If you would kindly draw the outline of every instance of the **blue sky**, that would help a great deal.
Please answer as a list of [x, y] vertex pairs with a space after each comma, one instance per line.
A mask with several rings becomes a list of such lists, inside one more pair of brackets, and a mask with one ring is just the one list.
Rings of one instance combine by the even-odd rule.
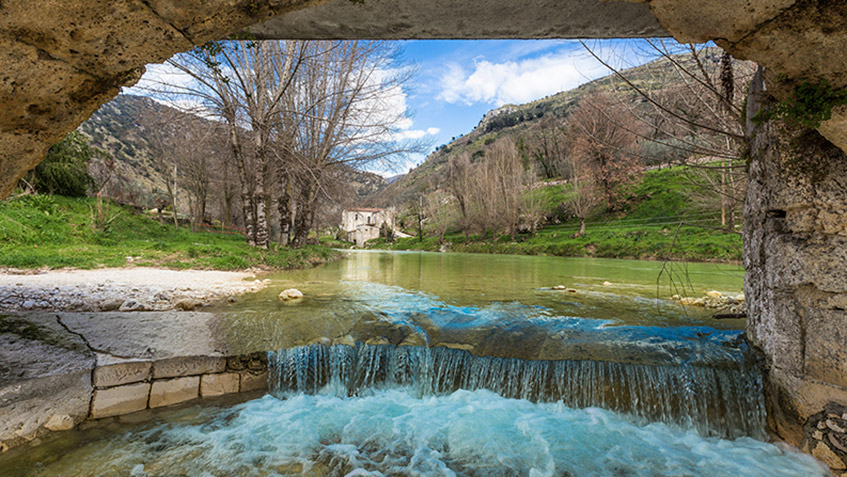
[[[398, 137], [418, 139], [430, 145], [426, 152], [395, 160], [392, 167], [380, 162], [370, 169], [385, 176], [406, 172], [423, 161], [434, 148], [472, 130], [486, 112], [505, 104], [521, 104], [569, 89], [610, 73], [583, 48], [576, 40], [411, 40], [397, 42], [398, 52], [397, 67], [412, 66], [416, 73], [398, 94], [392, 94], [386, 103], [399, 115], [406, 115], [399, 127]], [[591, 48], [607, 61], [620, 68], [643, 63], [651, 56], [640, 40], [589, 41]], [[138, 86], [124, 91], [131, 94], [150, 95], [146, 87], [156, 89], [157, 81], [175, 85], [191, 79], [166, 65], [148, 65], [147, 72]], [[170, 104], [180, 107], [179, 101], [165, 100]]]
[[[412, 121], [408, 129], [416, 132], [431, 143], [430, 152], [437, 146], [448, 142], [454, 137], [469, 132], [489, 110], [507, 104], [520, 104], [573, 88], [591, 80], [609, 74], [608, 70], [590, 56], [577, 41], [565, 40], [416, 40], [399, 42], [402, 59], [416, 67], [416, 75], [404, 89], [407, 113]], [[632, 65], [643, 62], [646, 55], [629, 41], [591, 42], [592, 48], [603, 53], [604, 59], [611, 59], [616, 66]], [[408, 162], [400, 166], [402, 172], [425, 159], [425, 154], [410, 157]], [[389, 175], [386, 171], [375, 171]]]

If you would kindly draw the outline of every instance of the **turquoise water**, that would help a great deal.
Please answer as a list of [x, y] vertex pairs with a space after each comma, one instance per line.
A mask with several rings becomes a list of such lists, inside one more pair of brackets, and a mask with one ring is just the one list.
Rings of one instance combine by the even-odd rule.
[[[0, 455], [0, 475], [266, 476], [285, 475], [650, 476], [709, 475], [814, 476], [828, 473], [817, 461], [788, 447], [765, 442], [762, 379], [742, 338], [743, 320], [716, 321], [709, 310], [681, 307], [668, 299], [673, 293], [697, 297], [709, 289], [735, 295], [742, 290], [742, 271], [736, 266], [676, 263], [670, 272], [657, 262], [422, 253], [357, 252], [320, 268], [272, 275], [268, 289], [217, 309], [225, 318], [219, 337], [231, 348], [269, 349], [272, 394], [240, 404], [224, 405], [212, 401], [157, 412], [154, 420], [58, 434], [44, 444]], [[306, 297], [295, 303], [281, 303], [276, 296], [290, 286], [302, 290]], [[552, 290], [560, 284], [576, 292]]]
[[283, 400], [268, 396], [224, 409], [199, 408], [173, 415], [167, 421], [88, 442], [82, 450], [67, 452], [56, 461], [31, 467], [24, 475], [243, 476], [312, 475], [359, 476], [409, 475], [418, 476], [703, 476], [823, 476], [828, 472], [812, 457], [746, 437], [730, 440], [706, 437], [681, 427], [659, 423], [635, 424], [612, 412], [596, 408], [573, 409], [558, 403], [541, 403], [505, 398], [486, 390], [460, 390], [446, 395], [421, 397], [413, 389], [400, 387], [392, 389], [377, 389], [353, 398], [329, 392], [293, 395]]

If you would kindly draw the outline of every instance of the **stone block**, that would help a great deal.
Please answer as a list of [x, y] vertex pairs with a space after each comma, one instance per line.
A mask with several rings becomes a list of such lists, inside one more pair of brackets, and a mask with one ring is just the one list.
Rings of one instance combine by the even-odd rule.
[[226, 359], [222, 357], [200, 356], [194, 356], [190, 357], [180, 357], [167, 359], [153, 362], [152, 373], [154, 379], [219, 373], [225, 371], [226, 367]]
[[96, 419], [126, 414], [143, 410], [147, 408], [148, 398], [151, 387], [149, 383], [138, 383], [103, 389], [98, 389], [94, 391], [91, 409], [91, 418]]
[[60, 431], [69, 430], [73, 428], [76, 424], [73, 418], [66, 414], [55, 414], [48, 419], [44, 426], [47, 429], [51, 431]]
[[807, 311], [805, 322], [805, 371], [808, 376], [829, 384], [847, 388], [847, 335], [847, 312], [836, 310], [823, 310], [812, 308]]
[[847, 466], [844, 461], [831, 450], [827, 445], [820, 441], [812, 450], [812, 455], [826, 464], [832, 469], [841, 470], [847, 469]]
[[109, 387], [144, 381], [150, 379], [152, 363], [148, 361], [129, 360], [107, 357], [100, 355], [97, 360], [97, 366], [94, 371], [94, 386], [99, 387]]
[[239, 392], [240, 386], [240, 376], [236, 373], [222, 373], [218, 374], [210, 374], [201, 376], [200, 393], [201, 397], [210, 397]]
[[180, 378], [154, 381], [151, 388], [149, 404], [151, 408], [165, 406], [179, 403], [191, 400], [197, 398], [199, 394], [199, 390], [200, 376], [181, 377]]
[[267, 389], [268, 385], [268, 372], [264, 372], [260, 374], [245, 373], [241, 374], [240, 385], [240, 392], [246, 392]]

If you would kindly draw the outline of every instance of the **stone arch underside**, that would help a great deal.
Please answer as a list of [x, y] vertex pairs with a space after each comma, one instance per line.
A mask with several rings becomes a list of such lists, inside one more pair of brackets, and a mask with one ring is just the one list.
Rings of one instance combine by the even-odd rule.
[[[139, 79], [147, 63], [161, 62], [176, 53], [247, 28], [257, 38], [532, 38], [673, 36], [683, 42], [714, 41], [738, 58], [755, 61], [765, 67], [765, 81], [758, 88], [779, 99], [787, 99], [798, 82], [827, 80], [834, 88], [847, 88], [847, 2], [822, 0], [640, 0], [529, 0], [520, 2], [497, 0], [364, 0], [364, 4], [341, 0], [0, 0], [0, 197], [8, 196], [21, 176], [44, 158], [47, 148], [88, 118], [99, 106]], [[818, 130], [829, 142], [776, 125], [751, 128], [750, 192], [745, 210], [745, 245], [746, 289], [751, 306], [747, 335], [765, 353], [773, 429], [789, 441], [824, 459], [834, 469], [847, 469], [847, 433], [836, 433], [828, 423], [842, 409], [847, 420], [847, 190], [847, 108], [841, 107]], [[798, 157], [818, 158], [826, 173], [822, 179], [786, 171], [782, 166]], [[748, 106], [753, 114], [757, 103], [752, 95]]]

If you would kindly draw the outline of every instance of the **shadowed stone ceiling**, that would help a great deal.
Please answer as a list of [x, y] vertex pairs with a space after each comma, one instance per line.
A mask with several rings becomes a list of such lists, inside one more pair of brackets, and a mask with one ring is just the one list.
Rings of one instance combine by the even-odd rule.
[[[121, 87], [131, 85], [141, 77], [145, 64], [161, 62], [179, 51], [247, 29], [260, 38], [336, 39], [341, 38], [604, 38], [660, 36], [668, 33], [681, 41], [714, 41], [738, 58], [756, 61], [770, 71], [770, 91], [779, 98], [786, 99], [796, 82], [826, 80], [836, 88], [847, 87], [847, 64], [842, 57], [847, 48], [847, 1], [801, 0], [722, 0], [714, 3], [701, 0], [536, 0], [514, 1], [492, 0], [366, 0], [362, 3], [341, 0], [0, 0], [0, 128], [0, 198], [8, 196], [21, 176], [43, 159], [48, 148], [89, 117], [99, 106], [117, 95]], [[847, 108], [843, 108], [819, 129], [831, 142], [847, 150]]]
[[333, 0], [326, 3], [280, 16], [249, 28], [250, 33], [261, 39], [483, 39], [506, 38], [612, 38], [668, 36], [646, 5], [617, 0], [532, 0], [505, 2], [498, 0], [431, 0], [426, 2], [407, 0], [365, 0], [362, 4], [347, 0]]

